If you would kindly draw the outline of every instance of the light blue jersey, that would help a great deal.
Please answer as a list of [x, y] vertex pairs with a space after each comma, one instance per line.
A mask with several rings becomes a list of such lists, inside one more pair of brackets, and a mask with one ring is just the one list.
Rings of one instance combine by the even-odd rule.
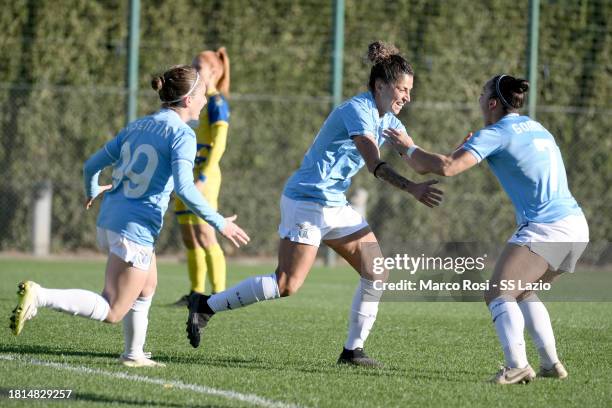
[[84, 168], [86, 193], [88, 197], [96, 197], [98, 189], [98, 175], [101, 169], [111, 164], [113, 165], [113, 188], [105, 193], [98, 216], [97, 225], [101, 227], [118, 233], [130, 240], [142, 245], [153, 246], [162, 228], [163, 217], [168, 206], [169, 198], [177, 179], [177, 193], [189, 204], [195, 205], [198, 214], [218, 228], [223, 226], [225, 220], [204, 202], [193, 183], [192, 169], [196, 153], [196, 140], [194, 131], [180, 119], [177, 113], [169, 109], [163, 109], [155, 114], [141, 118], [129, 124], [113, 139], [87, 161]]
[[365, 163], [352, 138], [358, 135], [368, 135], [373, 137], [379, 147], [384, 143], [383, 130], [387, 128], [395, 128], [405, 132], [405, 128], [396, 116], [389, 112], [380, 118], [372, 93], [368, 91], [352, 98], [335, 108], [327, 118], [304, 158], [300, 168], [290, 177], [285, 186], [283, 194], [291, 199], [299, 201], [313, 201], [325, 206], [344, 206], [347, 202], [345, 194], [351, 183], [351, 179]]
[[583, 214], [576, 201], [569, 191], [565, 169], [560, 150], [556, 144], [553, 136], [539, 123], [526, 116], [515, 114], [509, 114], [494, 124], [475, 133], [462, 147], [473, 154], [479, 162], [485, 158], [502, 186], [509, 196], [515, 208], [517, 224], [521, 225], [529, 222], [548, 223], [557, 221], [569, 215]]

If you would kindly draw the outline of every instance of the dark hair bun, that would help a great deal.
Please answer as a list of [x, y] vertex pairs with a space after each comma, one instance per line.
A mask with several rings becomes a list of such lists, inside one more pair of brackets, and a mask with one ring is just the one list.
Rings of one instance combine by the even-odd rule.
[[526, 93], [529, 89], [529, 83], [527, 80], [518, 78], [513, 78], [513, 82], [511, 84], [511, 91], [517, 93]]
[[163, 76], [157, 76], [152, 79], [151, 84], [152, 88], [157, 92], [158, 92], [163, 88], [164, 82]]
[[380, 41], [375, 41], [368, 46], [368, 52], [367, 57], [373, 64], [377, 64], [387, 59], [393, 55], [398, 54], [398, 50], [394, 45], [384, 43]]

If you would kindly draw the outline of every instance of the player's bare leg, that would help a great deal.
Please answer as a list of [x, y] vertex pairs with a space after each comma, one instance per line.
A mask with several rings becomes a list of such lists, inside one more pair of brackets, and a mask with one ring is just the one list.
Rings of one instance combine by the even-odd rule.
[[347, 364], [370, 367], [382, 367], [381, 363], [367, 356], [364, 351], [364, 344], [376, 319], [381, 292], [374, 289], [373, 280], [386, 280], [386, 274], [378, 275], [373, 273], [374, 258], [382, 256], [377, 240], [371, 229], [367, 227], [348, 236], [333, 240], [323, 241], [347, 261], [360, 274], [360, 281], [354, 295], [349, 316], [349, 329], [347, 339], [342, 352], [338, 360], [338, 364]]
[[164, 367], [165, 364], [157, 362], [151, 359], [151, 353], [144, 353], [144, 347], [148, 325], [148, 315], [151, 304], [157, 285], [157, 276], [156, 257], [153, 255], [149, 269], [147, 272], [147, 278], [140, 293], [123, 319], [123, 323], [124, 341], [125, 345], [124, 350], [119, 359], [122, 364], [131, 367]]
[[105, 278], [105, 286], [103, 292], [103, 297], [107, 300], [110, 305], [110, 309], [105, 321], [112, 323], [120, 322], [130, 309], [144, 288], [148, 278], [149, 272], [135, 267], [130, 263], [124, 261], [117, 256], [111, 253], [108, 259]]
[[[32, 281], [26, 281], [19, 284], [18, 291], [18, 304], [11, 317], [11, 327], [17, 336], [22, 330], [25, 322], [35, 316], [38, 308], [42, 307], [51, 308], [72, 315], [76, 315], [95, 320], [115, 323], [122, 320], [142, 291], [148, 278], [148, 272], [134, 267], [113, 254], [110, 254], [107, 262], [105, 280], [105, 287], [102, 295], [86, 290], [78, 289], [52, 289], [44, 288]], [[154, 281], [156, 285], [156, 273]]]
[[204, 328], [215, 313], [247, 306], [256, 302], [288, 296], [296, 292], [305, 280], [315, 260], [318, 247], [310, 245], [293, 242], [287, 239], [281, 239], [279, 246], [278, 266], [274, 274], [251, 277], [244, 280], [235, 286], [224, 291], [210, 296], [195, 294], [190, 295], [189, 313], [186, 330], [191, 344], [195, 349], [200, 345], [200, 331]]

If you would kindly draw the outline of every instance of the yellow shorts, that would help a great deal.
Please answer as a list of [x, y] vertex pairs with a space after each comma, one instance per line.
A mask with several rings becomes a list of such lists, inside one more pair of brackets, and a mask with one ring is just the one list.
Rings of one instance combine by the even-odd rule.
[[[204, 183], [198, 183], [197, 185], [205, 200], [210, 204], [213, 209], [218, 210], [218, 199], [221, 181], [221, 177], [216, 175], [207, 177]], [[175, 212], [179, 224], [184, 225], [191, 225], [206, 224], [206, 221], [205, 221], [194, 214], [191, 211], [181, 200], [177, 198], [175, 204]]]

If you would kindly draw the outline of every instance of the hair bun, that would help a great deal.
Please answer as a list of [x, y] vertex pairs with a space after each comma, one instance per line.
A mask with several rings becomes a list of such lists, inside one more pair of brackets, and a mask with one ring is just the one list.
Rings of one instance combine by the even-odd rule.
[[389, 44], [379, 41], [375, 41], [368, 46], [368, 52], [367, 57], [373, 64], [377, 64], [387, 59], [393, 55], [398, 54], [398, 49], [393, 45]]
[[528, 91], [529, 89], [529, 83], [526, 79], [510, 77], [512, 80], [509, 84], [510, 90], [511, 92], [518, 93], [524, 93]]
[[162, 89], [164, 84], [164, 80], [163, 76], [157, 76], [152, 79], [151, 84], [152, 88], [157, 92], [158, 92]]

